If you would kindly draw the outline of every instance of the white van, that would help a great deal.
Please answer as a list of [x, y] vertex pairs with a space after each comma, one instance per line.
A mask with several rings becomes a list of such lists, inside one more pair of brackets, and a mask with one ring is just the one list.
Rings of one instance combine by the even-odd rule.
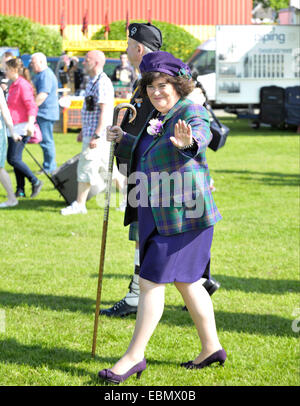
[[210, 38], [204, 42], [196, 49], [194, 53], [187, 62], [191, 69], [192, 73], [198, 76], [197, 79], [202, 85], [207, 93], [207, 97], [210, 102], [215, 101], [216, 89], [216, 38]]
[[300, 70], [300, 48], [299, 25], [282, 25], [262, 24], [260, 25], [222, 25], [216, 26], [216, 38], [211, 38], [200, 45], [192, 56], [187, 62], [206, 92], [210, 103], [217, 105], [235, 106], [260, 105], [260, 88], [267, 86], [278, 86], [283, 88], [299, 86]]

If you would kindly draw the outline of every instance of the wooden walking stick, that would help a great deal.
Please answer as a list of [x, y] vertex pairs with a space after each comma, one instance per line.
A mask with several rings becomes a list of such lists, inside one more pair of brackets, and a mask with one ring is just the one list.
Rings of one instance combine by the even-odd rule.
[[[99, 269], [97, 294], [95, 314], [94, 327], [93, 341], [92, 352], [92, 357], [96, 356], [95, 355], [98, 325], [102, 286], [102, 282], [104, 266], [105, 256], [106, 240], [108, 224], [109, 208], [110, 203], [111, 187], [113, 170], [113, 166], [115, 145], [115, 141], [111, 141], [108, 170], [107, 185], [105, 195], [105, 201], [103, 221], [102, 238]], [[120, 110], [125, 108], [132, 110], [132, 118], [128, 121], [131, 122], [135, 119], [136, 115], [136, 110], [134, 106], [128, 103], [121, 103], [115, 107], [114, 111], [113, 120], [113, 126], [117, 125], [118, 117]]]

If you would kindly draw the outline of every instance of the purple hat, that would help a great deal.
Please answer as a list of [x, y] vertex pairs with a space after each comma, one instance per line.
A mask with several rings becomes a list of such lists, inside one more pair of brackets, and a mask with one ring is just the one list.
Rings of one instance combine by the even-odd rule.
[[160, 72], [165, 73], [171, 76], [183, 76], [189, 79], [191, 78], [191, 72], [189, 66], [169, 53], [164, 51], [156, 51], [158, 52], [147, 53], [143, 58], [141, 63], [139, 67], [141, 73], [150, 72]]

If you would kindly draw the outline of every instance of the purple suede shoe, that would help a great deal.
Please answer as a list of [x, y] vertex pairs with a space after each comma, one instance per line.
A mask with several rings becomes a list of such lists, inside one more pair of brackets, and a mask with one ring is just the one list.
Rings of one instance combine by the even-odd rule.
[[186, 368], [187, 369], [201, 369], [210, 365], [213, 363], [218, 362], [222, 366], [224, 366], [225, 361], [227, 357], [227, 355], [224, 349], [222, 349], [214, 353], [198, 364], [194, 364], [193, 361], [189, 361], [185, 363], [182, 363], [181, 366]]
[[123, 375], [119, 375], [115, 374], [109, 369], [105, 369], [101, 370], [98, 374], [99, 378], [111, 383], [118, 384], [125, 381], [127, 379], [132, 375], [136, 373], [136, 378], [138, 379], [140, 378], [142, 373], [146, 368], [146, 362], [145, 357], [143, 360], [134, 366], [124, 374]]

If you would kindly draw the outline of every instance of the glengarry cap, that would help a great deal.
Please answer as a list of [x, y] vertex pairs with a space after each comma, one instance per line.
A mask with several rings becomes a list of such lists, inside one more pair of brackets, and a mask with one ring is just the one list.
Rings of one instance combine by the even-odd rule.
[[129, 25], [129, 37], [144, 45], [153, 51], [157, 51], [161, 48], [162, 44], [162, 35], [160, 30], [155, 26], [149, 23], [133, 23]]

